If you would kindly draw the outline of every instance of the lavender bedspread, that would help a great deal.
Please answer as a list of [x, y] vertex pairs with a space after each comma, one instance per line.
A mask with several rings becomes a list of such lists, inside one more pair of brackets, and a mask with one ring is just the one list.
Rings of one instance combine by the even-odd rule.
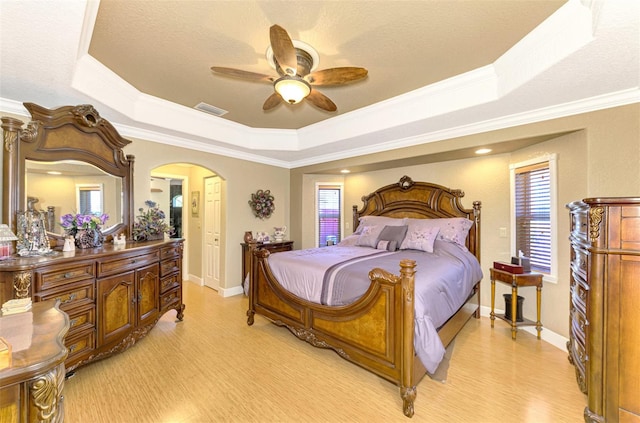
[[477, 260], [470, 252], [454, 243], [436, 240], [433, 253], [411, 250], [388, 252], [366, 247], [336, 246], [276, 253], [269, 256], [268, 261], [273, 274], [283, 287], [300, 298], [320, 304], [334, 306], [350, 304], [362, 296], [371, 284], [367, 273], [374, 268], [381, 268], [395, 274], [399, 274], [399, 264], [402, 259], [416, 260], [415, 307], [415, 333], [414, 342], [416, 353], [428, 372], [434, 373], [443, 357], [445, 350], [436, 330], [447, 321], [467, 299], [475, 283], [482, 279], [482, 270]]

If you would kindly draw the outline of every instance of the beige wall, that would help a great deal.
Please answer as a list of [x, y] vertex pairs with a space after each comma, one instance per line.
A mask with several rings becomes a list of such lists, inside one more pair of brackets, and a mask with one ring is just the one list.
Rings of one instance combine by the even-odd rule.
[[[558, 283], [545, 283], [543, 290], [542, 311], [542, 324], [555, 333], [568, 337], [569, 305], [569, 220], [565, 204], [576, 199], [595, 196], [640, 196], [640, 105], [636, 104], [606, 110], [451, 140], [452, 145], [473, 146], [556, 133], [567, 133], [558, 137], [511, 152], [497, 155], [389, 168], [352, 174], [345, 177], [345, 222], [351, 222], [351, 205], [362, 206], [361, 197], [385, 185], [396, 182], [405, 174], [417, 181], [427, 181], [464, 190], [466, 195], [462, 200], [464, 206], [470, 209], [474, 200], [482, 200], [481, 242], [482, 268], [485, 275], [481, 296], [483, 305], [490, 306], [489, 269], [494, 261], [507, 259], [511, 256], [510, 237], [500, 238], [499, 231], [502, 226], [510, 230], [509, 179], [509, 165], [551, 153], [557, 154], [558, 186], [557, 230], [558, 252]], [[292, 197], [292, 204], [300, 203], [301, 210], [306, 210], [309, 193], [315, 189], [312, 182], [326, 176], [317, 174], [327, 169], [354, 165], [385, 168], [385, 160], [410, 160], [422, 154], [439, 152], [440, 145], [429, 144], [397, 150], [384, 154], [376, 154], [292, 170], [292, 187], [300, 187], [301, 196]], [[518, 294], [525, 297], [524, 314], [526, 318], [535, 318], [535, 290], [525, 287]], [[496, 291], [496, 305], [503, 307], [502, 293], [508, 293], [508, 288], [498, 283]], [[291, 221], [298, 219], [305, 225], [313, 225], [311, 218], [291, 215]], [[305, 234], [309, 228], [303, 228], [300, 233]]]
[[[203, 195], [203, 178], [214, 173], [223, 179], [223, 232], [221, 261], [224, 267], [220, 284], [222, 290], [239, 287], [241, 283], [241, 244], [245, 230], [273, 232], [273, 226], [290, 225], [288, 218], [289, 206], [289, 170], [198, 151], [132, 138], [132, 143], [124, 148], [125, 153], [135, 155], [134, 208], [143, 207], [150, 191], [150, 175], [153, 170], [166, 164], [185, 163], [200, 166], [205, 169], [194, 168], [189, 175], [189, 192], [197, 190]], [[189, 211], [189, 233], [184, 235], [190, 252], [188, 261], [189, 272], [201, 276], [201, 252], [202, 238], [198, 229], [202, 224], [201, 217], [192, 219]], [[251, 193], [255, 193], [258, 189], [270, 189], [275, 198], [276, 208], [270, 219], [260, 220], [253, 215], [248, 204]]]

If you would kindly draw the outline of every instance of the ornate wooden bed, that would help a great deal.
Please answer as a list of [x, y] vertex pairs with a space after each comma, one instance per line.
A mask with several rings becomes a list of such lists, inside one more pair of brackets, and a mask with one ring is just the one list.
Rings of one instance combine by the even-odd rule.
[[[317, 347], [332, 349], [342, 357], [398, 385], [403, 403], [403, 413], [409, 417], [413, 416], [417, 384], [426, 373], [426, 369], [415, 355], [414, 346], [414, 295], [415, 261], [402, 259], [398, 276], [381, 269], [372, 269], [369, 273], [371, 284], [365, 295], [351, 305], [334, 307], [317, 304], [302, 299], [283, 289], [273, 275], [267, 261], [268, 251], [260, 249], [254, 243], [249, 246], [252, 250], [249, 295], [248, 325], [253, 325], [255, 313], [265, 316], [277, 325], [287, 327], [295, 336]], [[362, 209], [353, 208], [354, 231], [357, 227], [360, 217], [372, 215], [399, 218], [405, 217], [430, 219], [437, 218], [464, 217], [474, 221], [466, 241], [467, 249], [480, 260], [480, 201], [473, 202], [473, 209], [463, 209], [460, 200], [465, 194], [460, 190], [452, 190], [439, 185], [413, 181], [405, 175], [398, 183], [385, 186], [362, 198], [364, 205]], [[437, 332], [444, 346], [448, 345], [472, 315], [479, 319], [480, 293], [480, 281], [478, 281], [466, 302]]]

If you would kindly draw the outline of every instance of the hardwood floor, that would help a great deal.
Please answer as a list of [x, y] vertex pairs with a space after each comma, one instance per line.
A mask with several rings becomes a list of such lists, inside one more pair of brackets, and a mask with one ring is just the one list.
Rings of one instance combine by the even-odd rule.
[[294, 337], [288, 330], [275, 326], [258, 315], [252, 327], [247, 326], [245, 317], [248, 301], [243, 295], [224, 299], [211, 289], [185, 281], [184, 300], [186, 306], [184, 322], [174, 323], [175, 311], [167, 312], [145, 339], [124, 353], [79, 369], [74, 377], [67, 379], [64, 392], [66, 423], [227, 422], [521, 422], [581, 422], [586, 398], [579, 390], [565, 352], [521, 330], [515, 343], [511, 338], [509, 326], [497, 320], [493, 331], [488, 318], [473, 319], [457, 337], [446, 384], [426, 378], [419, 383], [414, 418], [408, 419], [402, 413], [399, 390], [396, 386], [342, 359], [333, 351], [318, 349]]

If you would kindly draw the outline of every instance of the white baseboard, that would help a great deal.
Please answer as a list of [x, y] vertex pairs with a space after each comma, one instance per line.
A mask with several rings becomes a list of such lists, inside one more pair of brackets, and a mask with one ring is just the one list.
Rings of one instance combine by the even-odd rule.
[[[541, 334], [541, 339], [554, 346], [566, 352], [567, 350], [566, 346], [568, 339], [550, 330], [543, 327]], [[518, 328], [518, 330], [522, 330], [527, 332], [537, 337], [537, 331], [535, 326], [526, 326]], [[481, 316], [486, 317], [490, 317], [490, 313], [491, 309], [487, 306], [481, 306]], [[504, 310], [497, 309], [493, 310], [497, 313], [504, 313]]]
[[204, 282], [202, 278], [199, 277], [189, 273], [188, 280], [199, 285], [200, 286], [204, 286]]
[[241, 286], [234, 286], [236, 287], [228, 288], [219, 288], [218, 293], [220, 295], [223, 297], [229, 297], [237, 295], [242, 295], [244, 294], [243, 287]]

